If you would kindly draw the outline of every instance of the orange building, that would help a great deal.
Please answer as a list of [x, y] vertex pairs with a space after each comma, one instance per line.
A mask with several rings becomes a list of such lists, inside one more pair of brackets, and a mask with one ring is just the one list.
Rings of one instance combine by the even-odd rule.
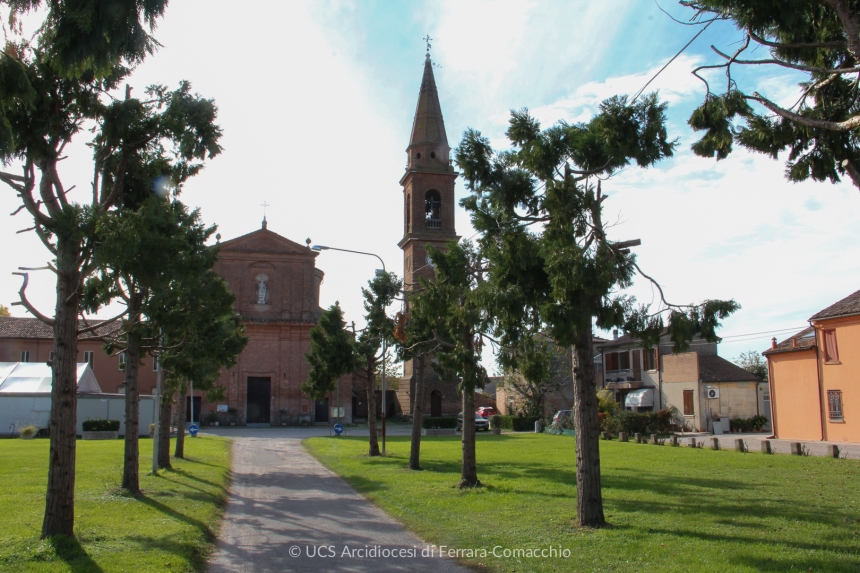
[[809, 318], [811, 326], [778, 344], [774, 338], [772, 348], [763, 353], [768, 361], [774, 434], [779, 439], [819, 440], [860, 443], [860, 414], [860, 410], [860, 303], [860, 290]]

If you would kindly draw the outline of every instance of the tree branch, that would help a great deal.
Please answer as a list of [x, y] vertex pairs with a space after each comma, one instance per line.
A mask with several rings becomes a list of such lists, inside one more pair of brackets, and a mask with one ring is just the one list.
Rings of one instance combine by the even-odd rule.
[[756, 101], [774, 113], [782, 117], [805, 126], [839, 132], [850, 131], [860, 127], [860, 115], [856, 115], [842, 122], [836, 122], [811, 118], [784, 109], [755, 91], [751, 96], [745, 95], [745, 99], [750, 99]]
[[[113, 323], [120, 319], [127, 314], [127, 310], [120, 314], [108, 320], [102, 321], [97, 324], [80, 329], [77, 330], [77, 334], [80, 335], [85, 333], [90, 332], [102, 327]], [[82, 319], [86, 325], [86, 319]]]
[[38, 311], [28, 300], [25, 293], [29, 280], [29, 275], [25, 272], [13, 272], [12, 275], [18, 275], [23, 277], [23, 283], [19, 291], [20, 301], [11, 303], [13, 305], [22, 305], [32, 314], [41, 321], [49, 326], [54, 327], [57, 322], [53, 319], [49, 318]]
[[848, 49], [854, 58], [856, 62], [860, 62], [860, 26], [854, 9], [844, 0], [819, 0], [819, 4], [832, 8], [836, 13], [842, 25], [848, 45]]

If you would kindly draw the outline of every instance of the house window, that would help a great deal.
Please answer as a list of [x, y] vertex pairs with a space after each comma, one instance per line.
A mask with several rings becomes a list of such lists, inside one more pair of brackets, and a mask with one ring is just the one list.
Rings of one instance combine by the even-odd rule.
[[841, 390], [827, 390], [828, 400], [828, 415], [830, 421], [843, 421], [842, 394]]
[[93, 366], [94, 358], [94, 352], [92, 351], [85, 351], [84, 354], [84, 362], [89, 364], [91, 368]]
[[428, 190], [425, 196], [425, 227], [441, 229], [441, 200], [439, 192], [435, 190]]
[[657, 351], [656, 347], [655, 348], [643, 350], [643, 366], [645, 370], [649, 371], [653, 371], [657, 370]]
[[618, 370], [618, 353], [605, 353], [605, 359], [606, 371], [614, 371]]
[[618, 352], [618, 370], [630, 370], [630, 357], [629, 352]]
[[20, 358], [20, 362], [29, 362], [30, 360], [30, 352], [26, 350], [22, 350], [21, 353]]
[[120, 352], [118, 356], [119, 360], [118, 365], [118, 367], [120, 371], [124, 371], [125, 370], [126, 362], [126, 353], [124, 352]]
[[836, 334], [836, 330], [825, 330], [823, 333], [824, 342], [825, 362], [830, 363], [838, 363], [839, 361]]
[[694, 401], [694, 390], [683, 390], [683, 414], [686, 416], [692, 416], [695, 414]]

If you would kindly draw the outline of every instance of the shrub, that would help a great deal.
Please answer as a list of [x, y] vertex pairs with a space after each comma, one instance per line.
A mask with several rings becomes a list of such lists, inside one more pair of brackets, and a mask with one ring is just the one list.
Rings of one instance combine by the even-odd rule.
[[34, 437], [38, 433], [39, 428], [33, 425], [29, 425], [20, 429], [19, 436], [20, 438], [29, 439]]
[[534, 431], [535, 422], [539, 421], [539, 417], [512, 417], [511, 424], [512, 422], [512, 429], [515, 431]]
[[120, 420], [109, 420], [93, 419], [91, 420], [85, 420], [82, 424], [83, 431], [91, 432], [102, 431], [118, 431], [120, 428]]
[[445, 416], [441, 417], [422, 417], [422, 427], [425, 429], [451, 429], [457, 427], [457, 418], [452, 416]]
[[499, 415], [492, 415], [490, 418], [491, 427], [494, 428], [503, 428], [502, 423], [503, 416]]
[[646, 412], [641, 413], [625, 410], [620, 412], [617, 417], [621, 431], [624, 431], [631, 435], [636, 433], [647, 434], [650, 422], [650, 413]]
[[598, 416], [599, 420], [600, 430], [604, 432], [608, 432], [613, 435], [618, 434], [621, 429], [619, 419], [617, 415], [607, 415], [603, 413], [599, 413]]
[[618, 412], [618, 403], [615, 401], [613, 392], [605, 389], [597, 392], [598, 404], [598, 412], [611, 416]]
[[755, 431], [761, 431], [763, 427], [767, 425], [768, 421], [767, 417], [763, 415], [755, 415], [750, 420], [752, 427]]
[[[493, 423], [493, 427], [498, 427], [502, 429], [513, 430], [513, 422], [514, 416], [510, 415], [499, 415], [493, 416], [494, 420]], [[497, 423], [496, 420], [498, 421], [498, 426], [494, 425]]]
[[673, 413], [671, 409], [663, 409], [650, 413], [651, 422], [648, 426], [652, 433], [656, 433], [668, 431], [673, 422]]

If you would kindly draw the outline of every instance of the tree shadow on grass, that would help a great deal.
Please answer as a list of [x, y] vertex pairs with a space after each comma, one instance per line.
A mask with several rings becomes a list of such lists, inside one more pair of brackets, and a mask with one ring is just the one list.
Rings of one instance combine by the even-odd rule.
[[62, 535], [58, 535], [48, 539], [57, 556], [65, 562], [69, 566], [71, 573], [103, 573], [103, 569], [91, 558], [77, 540], [73, 537]]
[[222, 485], [199, 477], [191, 473], [181, 469], [173, 468], [175, 469], [169, 470], [169, 471], [184, 478], [191, 480], [214, 487], [220, 489], [225, 489]]
[[794, 558], [787, 556], [779, 558], [769, 557], [759, 557], [746, 554], [744, 555], [735, 555], [730, 558], [732, 563], [760, 572], [771, 572], [780, 573], [791, 570], [806, 571], [825, 571], [831, 573], [856, 573], [860, 568], [860, 555], [831, 554], [826, 558], [805, 557], [801, 558]]
[[[144, 495], [142, 495], [136, 498], [139, 502], [165, 514], [172, 518], [197, 528], [205, 537], [210, 542], [215, 539], [215, 535], [208, 525], [198, 520], [181, 513], [168, 506]], [[187, 494], [182, 496], [191, 499], [199, 498], [207, 502], [212, 502], [212, 497], [210, 493], [205, 496], [199, 496], [196, 494]]]
[[192, 543], [183, 543], [178, 541], [173, 537], [166, 536], [162, 537], [130, 536], [129, 541], [139, 544], [142, 549], [147, 550], [168, 552], [187, 559], [190, 565], [189, 569], [193, 571], [203, 571], [208, 554], [211, 546], [203, 546]]

